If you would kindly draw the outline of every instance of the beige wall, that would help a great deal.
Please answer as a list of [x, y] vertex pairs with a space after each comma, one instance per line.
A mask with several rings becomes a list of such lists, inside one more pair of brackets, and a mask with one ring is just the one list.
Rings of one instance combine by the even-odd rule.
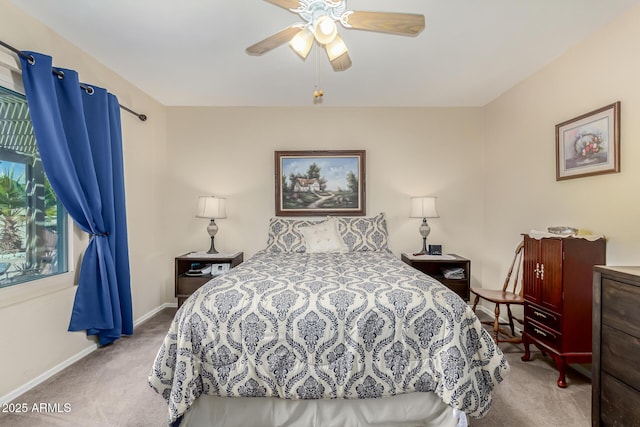
[[[165, 111], [162, 106], [93, 59], [36, 21], [24, 14], [7, 0], [0, 0], [0, 39], [20, 49], [37, 51], [51, 55], [54, 59], [54, 64], [78, 70], [83, 81], [107, 88], [119, 97], [120, 103], [149, 115], [149, 120], [144, 123], [126, 112], [122, 112], [122, 119], [131, 263], [131, 273], [134, 319], [138, 319], [170, 300], [167, 289], [170, 278], [171, 266], [162, 233], [164, 219], [154, 212], [161, 212], [164, 203], [163, 178], [165, 155]], [[71, 333], [67, 331], [75, 290], [73, 272], [52, 279], [42, 280], [12, 288], [0, 289], [0, 324], [3, 330], [0, 358], [0, 398], [18, 389], [54, 367], [95, 346], [94, 341], [83, 333]], [[75, 232], [75, 258], [76, 264], [86, 241], [84, 233]]]
[[[483, 108], [251, 108], [165, 108], [85, 54], [15, 8], [8, 0], [0, 0], [0, 38], [17, 47], [52, 54], [55, 64], [78, 69], [83, 80], [104, 86], [120, 97], [121, 103], [148, 114], [150, 118], [145, 124], [123, 112], [123, 124], [134, 318], [139, 319], [167, 302], [173, 302], [172, 257], [186, 251], [207, 249], [206, 220], [194, 217], [197, 195], [212, 194], [228, 197], [228, 218], [219, 220], [218, 249], [225, 251], [243, 250], [248, 257], [265, 246], [268, 218], [274, 215], [273, 151], [295, 149], [367, 149], [367, 214], [386, 213], [389, 221], [391, 249], [396, 253], [419, 249], [418, 220], [408, 218], [410, 195], [437, 195], [441, 218], [430, 221], [432, 232], [429, 241], [472, 259], [473, 285], [498, 288], [511, 252], [522, 232], [550, 225], [574, 225], [608, 236], [607, 264], [639, 264], [640, 227], [635, 224], [640, 212], [636, 186], [640, 172], [639, 144], [640, 85], [636, 82], [640, 67], [636, 44], [640, 37], [640, 7], [626, 15]], [[66, 333], [74, 291], [72, 274], [64, 277], [61, 291], [30, 299], [2, 306], [9, 291], [0, 290], [0, 322], [4, 330], [0, 363], [0, 398], [94, 344], [81, 333]], [[555, 182], [554, 125], [618, 99], [622, 104], [622, 173]], [[84, 237], [76, 235], [81, 248]]]
[[222, 251], [244, 251], [247, 257], [266, 246], [268, 219], [274, 216], [274, 150], [315, 150], [366, 149], [367, 215], [385, 212], [388, 219], [391, 249], [396, 253], [419, 250], [422, 242], [418, 230], [420, 219], [409, 218], [410, 196], [437, 195], [440, 218], [430, 220], [432, 231], [428, 242], [445, 244], [443, 249], [473, 258], [479, 255], [477, 244], [481, 239], [483, 126], [481, 109], [377, 108], [168, 108], [167, 117], [168, 156], [170, 160], [167, 211], [173, 219], [173, 225], [166, 230], [174, 253], [208, 249], [207, 220], [194, 217], [198, 195], [212, 194], [227, 197], [227, 219], [216, 220], [220, 229], [215, 246]]
[[[506, 270], [505, 262], [518, 241], [518, 233], [552, 225], [569, 225], [604, 234], [607, 238], [607, 265], [638, 265], [640, 261], [640, 228], [637, 222], [640, 217], [640, 201], [638, 187], [640, 180], [640, 123], [637, 119], [640, 115], [640, 57], [637, 50], [640, 37], [640, 8], [636, 8], [606, 27], [485, 107], [487, 129], [485, 151], [486, 166], [484, 180], [483, 240], [488, 249], [480, 261], [483, 265], [483, 285], [495, 287]], [[555, 125], [616, 101], [621, 101], [621, 172], [617, 173], [559, 181], [555, 181]]]
[[[640, 111], [640, 58], [635, 54], [640, 36], [640, 8], [636, 8], [481, 109], [377, 108], [168, 108], [167, 133], [169, 156], [176, 166], [171, 168], [169, 191], [178, 203], [167, 208], [177, 220], [169, 239], [176, 253], [207, 248], [206, 220], [193, 218], [197, 195], [211, 193], [228, 197], [228, 219], [218, 220], [221, 230], [217, 238], [219, 250], [243, 250], [250, 255], [265, 245], [267, 219], [273, 215], [273, 151], [292, 149], [367, 149], [367, 210], [370, 215], [383, 210], [388, 216], [393, 252], [412, 251], [419, 245], [415, 230], [417, 221], [407, 218], [409, 196], [427, 194], [438, 195], [441, 218], [430, 221], [433, 231], [428, 241], [443, 244], [445, 250], [472, 258], [472, 285], [499, 288], [521, 233], [554, 225], [571, 225], [607, 236], [607, 265], [639, 264], [640, 227], [634, 224], [640, 213], [640, 201], [636, 198], [640, 159], [635, 141], [640, 132], [640, 124], [633, 120]], [[621, 173], [555, 181], [555, 124], [618, 100], [622, 101]]]

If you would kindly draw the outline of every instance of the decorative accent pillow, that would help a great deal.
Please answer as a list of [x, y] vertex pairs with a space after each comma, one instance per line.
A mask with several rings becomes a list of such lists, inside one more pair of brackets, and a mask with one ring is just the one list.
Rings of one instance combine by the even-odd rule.
[[379, 251], [388, 250], [388, 232], [384, 213], [381, 213], [374, 217], [338, 217], [339, 232], [343, 241], [348, 247], [350, 252], [363, 251]]
[[315, 225], [299, 228], [304, 237], [307, 253], [322, 253], [343, 252], [347, 252], [348, 248], [344, 243], [338, 231], [338, 224], [336, 218], [330, 218], [330, 219]]
[[305, 220], [280, 218], [276, 217], [270, 219], [267, 245], [265, 250], [275, 252], [305, 252], [305, 245], [304, 238], [299, 228], [307, 227], [318, 224], [321, 220]]

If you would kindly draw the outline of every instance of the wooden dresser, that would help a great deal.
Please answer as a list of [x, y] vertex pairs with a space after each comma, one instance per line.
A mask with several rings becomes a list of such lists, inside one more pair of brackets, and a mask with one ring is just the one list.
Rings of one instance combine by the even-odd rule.
[[592, 426], [640, 426], [640, 267], [615, 267], [595, 266], [593, 274], [593, 352], [592, 375]]
[[523, 362], [530, 360], [530, 344], [536, 345], [542, 352], [550, 355], [554, 360], [559, 371], [557, 383], [559, 387], [566, 387], [565, 373], [568, 363], [591, 363], [592, 351], [591, 324], [593, 267], [605, 263], [605, 239], [589, 240], [585, 238], [561, 237], [550, 237], [536, 238], [524, 234], [523, 289], [523, 295], [525, 299], [523, 341], [525, 353], [522, 357]]

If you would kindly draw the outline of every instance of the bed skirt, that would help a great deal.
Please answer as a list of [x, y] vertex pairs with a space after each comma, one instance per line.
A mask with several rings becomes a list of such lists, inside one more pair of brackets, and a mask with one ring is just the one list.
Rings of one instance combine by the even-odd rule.
[[203, 427], [210, 426], [239, 427], [382, 427], [467, 427], [467, 419], [465, 414], [454, 409], [447, 405], [434, 393], [409, 393], [397, 396], [374, 399], [293, 400], [273, 398], [219, 397], [204, 395], [200, 396], [182, 418], [180, 427]]

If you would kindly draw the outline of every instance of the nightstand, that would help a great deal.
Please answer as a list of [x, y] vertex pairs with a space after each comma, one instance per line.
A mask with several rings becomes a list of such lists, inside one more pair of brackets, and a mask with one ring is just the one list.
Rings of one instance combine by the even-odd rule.
[[[401, 260], [414, 268], [438, 280], [461, 297], [464, 301], [469, 301], [470, 295], [470, 260], [455, 254], [433, 255], [415, 255], [408, 253], [402, 253]], [[464, 275], [460, 278], [446, 278], [443, 272], [455, 268], [463, 268]]]
[[[224, 264], [229, 264], [229, 269], [233, 268], [243, 262], [243, 252], [239, 252], [230, 254], [206, 254], [194, 252], [183, 255], [175, 258], [175, 295], [178, 300], [178, 309], [183, 304], [185, 300], [199, 288], [214, 277], [210, 274], [199, 276], [189, 276], [185, 274], [190, 269], [192, 264], [196, 263], [218, 265], [222, 268]], [[217, 271], [215, 267], [212, 271]]]

